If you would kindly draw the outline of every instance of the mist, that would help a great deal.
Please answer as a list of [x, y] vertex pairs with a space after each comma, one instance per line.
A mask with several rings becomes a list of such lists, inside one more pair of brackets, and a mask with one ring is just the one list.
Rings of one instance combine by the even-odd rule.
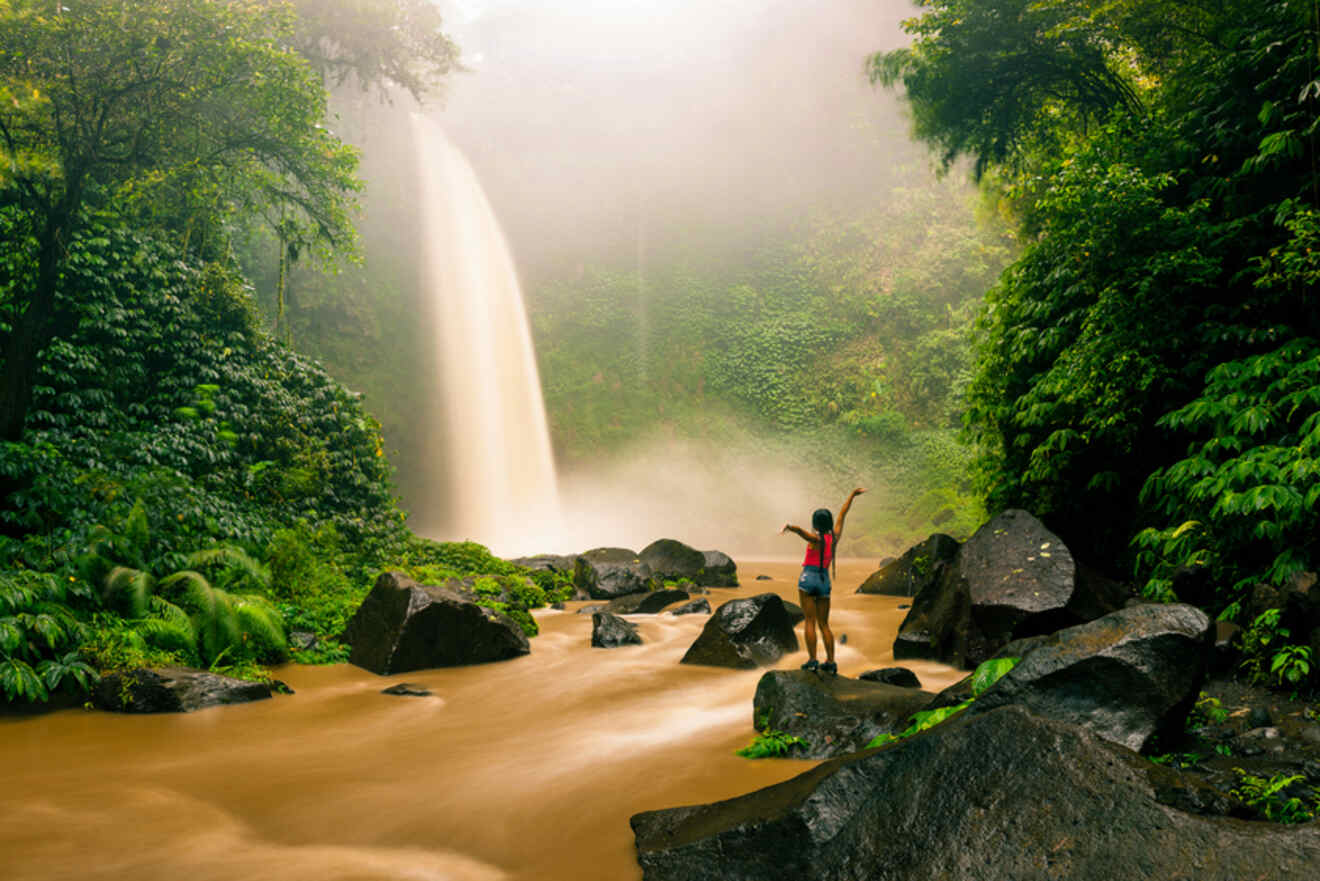
[[[913, 11], [907, 1], [849, 0], [823, 5], [775, 0], [624, 2], [597, 0], [466, 0], [444, 3], [448, 31], [461, 47], [467, 71], [450, 77], [440, 98], [423, 108], [471, 162], [509, 243], [529, 310], [573, 308], [560, 298], [542, 303], [543, 289], [581, 276], [585, 267], [605, 265], [636, 272], [644, 285], [649, 266], [695, 242], [734, 264], [759, 248], [775, 247], [785, 230], [814, 215], [863, 215], [897, 186], [926, 186], [935, 174], [926, 152], [911, 143], [895, 96], [868, 83], [863, 66], [869, 53], [903, 44], [899, 22]], [[784, 522], [804, 522], [815, 507], [835, 507], [850, 486], [869, 483], [865, 474], [821, 480], [821, 469], [803, 465], [804, 457], [769, 453], [766, 438], [708, 440], [670, 431], [629, 447], [560, 463], [560, 523], [507, 521], [498, 531], [464, 522], [451, 479], [436, 475], [437, 443], [412, 425], [392, 426], [386, 418], [387, 440], [399, 449], [397, 482], [414, 529], [435, 539], [480, 541], [505, 556], [545, 552], [568, 553], [605, 545], [639, 548], [659, 537], [673, 537], [699, 547], [761, 557], [800, 554], [798, 544], [778, 533]], [[392, 108], [360, 110], [356, 121], [372, 195], [368, 198], [368, 261], [401, 261], [413, 246], [395, 203], [415, 196], [395, 129], [410, 108], [405, 99]], [[417, 370], [433, 371], [432, 355], [420, 353]], [[887, 489], [871, 485], [875, 501]], [[878, 548], [873, 539], [852, 547]], [[644, 303], [637, 321], [649, 321]]]

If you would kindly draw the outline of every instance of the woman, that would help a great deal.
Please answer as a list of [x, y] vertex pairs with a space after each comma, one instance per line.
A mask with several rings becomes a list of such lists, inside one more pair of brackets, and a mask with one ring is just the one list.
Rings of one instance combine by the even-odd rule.
[[[804, 629], [809, 660], [801, 666], [803, 670], [814, 671], [818, 669], [827, 674], [837, 674], [837, 666], [834, 659], [835, 645], [833, 634], [829, 627], [830, 597], [831, 586], [829, 568], [835, 557], [835, 550], [841, 536], [846, 516], [855, 497], [863, 493], [864, 489], [856, 487], [842, 505], [836, 525], [829, 509], [818, 509], [811, 515], [814, 534], [792, 524], [786, 524], [781, 532], [793, 532], [803, 538], [808, 544], [798, 585], [800, 601], [805, 617]], [[817, 662], [817, 626], [825, 642], [826, 660], [823, 665]]]

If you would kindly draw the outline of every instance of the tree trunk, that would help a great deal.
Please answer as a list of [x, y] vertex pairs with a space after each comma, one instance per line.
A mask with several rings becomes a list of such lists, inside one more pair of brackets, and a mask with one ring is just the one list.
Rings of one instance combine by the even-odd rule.
[[0, 440], [16, 442], [22, 439], [37, 373], [39, 353], [51, 340], [56, 301], [56, 292], [61, 262], [63, 231], [61, 224], [52, 224], [45, 230], [40, 243], [36, 284], [26, 308], [16, 315], [13, 326], [3, 343], [4, 371], [0, 381]]

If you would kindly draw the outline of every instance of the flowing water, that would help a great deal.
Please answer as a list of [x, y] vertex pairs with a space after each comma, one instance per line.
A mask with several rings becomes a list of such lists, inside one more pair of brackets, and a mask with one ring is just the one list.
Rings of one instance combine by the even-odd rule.
[[535, 356], [514, 261], [498, 220], [469, 162], [434, 121], [415, 113], [412, 118], [417, 157], [422, 279], [429, 304], [428, 320], [434, 331], [436, 404], [428, 415], [437, 453], [422, 493], [429, 509], [414, 512], [420, 530], [445, 540], [473, 539], [507, 555], [555, 546], [560, 524], [555, 468]]
[[[796, 760], [744, 760], [732, 753], [753, 738], [752, 699], [761, 672], [692, 667], [677, 663], [708, 617], [638, 616], [643, 646], [604, 650], [589, 647], [591, 618], [568, 612], [538, 611], [541, 629], [529, 656], [508, 662], [380, 677], [351, 666], [287, 667], [277, 672], [297, 693], [266, 701], [181, 715], [131, 716], [71, 709], [29, 717], [0, 716], [0, 877], [7, 881], [265, 881], [341, 881], [375, 879], [474, 881], [626, 881], [639, 878], [628, 819], [638, 811], [726, 798], [794, 776], [815, 763]], [[874, 565], [840, 560], [832, 626], [849, 639], [837, 652], [842, 675], [892, 664], [890, 645], [903, 616], [902, 599], [851, 593]], [[797, 566], [783, 561], [740, 564], [741, 588], [710, 590], [712, 607], [732, 597], [772, 591], [795, 601]], [[963, 675], [942, 665], [905, 661], [935, 691]], [[433, 698], [382, 696], [380, 690], [401, 680], [425, 685]], [[806, 657], [801, 651], [778, 666], [793, 669]]]

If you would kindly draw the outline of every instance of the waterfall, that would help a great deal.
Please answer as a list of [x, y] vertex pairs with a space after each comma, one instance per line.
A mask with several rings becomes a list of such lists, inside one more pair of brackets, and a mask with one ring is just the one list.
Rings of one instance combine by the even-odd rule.
[[441, 540], [478, 540], [500, 554], [527, 554], [550, 549], [561, 529], [557, 480], [534, 351], [515, 266], [503, 232], [471, 165], [436, 123], [416, 113], [412, 116], [419, 182], [417, 197], [421, 239], [420, 281], [435, 349], [433, 406], [424, 414], [436, 451], [420, 497], [426, 510], [413, 511], [417, 530]]

